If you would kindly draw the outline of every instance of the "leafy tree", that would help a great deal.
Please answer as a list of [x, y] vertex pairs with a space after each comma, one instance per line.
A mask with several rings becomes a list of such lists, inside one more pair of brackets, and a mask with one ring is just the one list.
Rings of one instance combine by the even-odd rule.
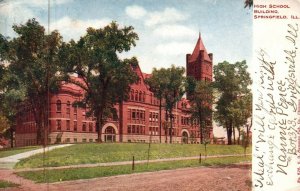
[[23, 88], [27, 104], [29, 105], [33, 113], [36, 124], [37, 132], [37, 144], [46, 143], [47, 139], [45, 134], [47, 126], [48, 117], [47, 113], [48, 109], [48, 92], [54, 92], [58, 89], [60, 77], [58, 72], [59, 70], [59, 64], [57, 54], [63, 39], [58, 32], [54, 31], [47, 35], [45, 33], [45, 29], [34, 19], [30, 19], [25, 24], [13, 25], [13, 30], [16, 32], [17, 36], [11, 40], [5, 40], [1, 39], [0, 43], [1, 51], [1, 59], [9, 63], [8, 70], [9, 68], [11, 79], [15, 76], [14, 84]]
[[207, 133], [209, 134], [211, 127], [210, 123], [211, 123], [212, 110], [213, 98], [213, 90], [212, 83], [207, 81], [196, 81], [190, 78], [189, 83], [189, 88], [190, 86], [189, 98], [191, 102], [191, 108], [190, 110], [192, 119], [195, 119], [199, 121], [200, 141], [201, 145], [205, 143], [204, 139], [207, 139]]
[[165, 102], [165, 107], [167, 115], [170, 119], [170, 127], [169, 131], [170, 137], [170, 143], [172, 143], [173, 125], [173, 121], [174, 117], [173, 114], [173, 110], [175, 107], [177, 102], [181, 99], [185, 92], [186, 86], [186, 78], [183, 76], [186, 70], [182, 67], [175, 67], [173, 64], [170, 69], [169, 67], [166, 72], [167, 84], [164, 96]]
[[81, 79], [80, 81], [73, 78], [69, 78], [69, 82], [73, 83], [82, 88], [85, 92], [84, 99], [80, 102], [90, 107], [90, 114], [96, 118], [96, 127], [98, 134], [98, 141], [101, 142], [101, 132], [104, 121], [110, 114], [115, 104], [120, 103], [128, 98], [128, 94], [130, 90], [130, 84], [137, 82], [138, 78], [134, 70], [138, 63], [137, 59], [133, 57], [129, 59], [120, 59], [117, 54], [129, 51], [131, 47], [136, 45], [134, 41], [138, 40], [138, 35], [133, 31], [134, 29], [132, 26], [120, 28], [116, 22], [112, 22], [111, 24], [103, 28], [96, 29], [92, 28], [87, 28], [87, 33], [76, 42], [72, 40], [68, 43], [64, 43], [60, 53], [60, 60], [65, 66], [64, 73], [69, 74], [76, 73]]
[[253, 5], [253, 0], [245, 0], [244, 5], [245, 5], [244, 8], [250, 7], [248, 8], [250, 9]]
[[[230, 112], [232, 113], [233, 119], [233, 131], [235, 127], [236, 128], [237, 128], [239, 134], [238, 137], [238, 144], [240, 144], [240, 138], [242, 129], [240, 129], [248, 124], [249, 117], [250, 119], [252, 115], [252, 96], [251, 92], [248, 92], [247, 94], [239, 96], [237, 100], [233, 101], [230, 107]], [[248, 133], [246, 134], [249, 134], [249, 132], [247, 131]], [[235, 141], [235, 136], [234, 139]]]
[[167, 76], [167, 69], [163, 68], [159, 69], [154, 68], [152, 72], [151, 77], [145, 79], [146, 84], [148, 84], [150, 88], [150, 89], [154, 94], [154, 95], [159, 101], [159, 122], [160, 120], [159, 129], [159, 136], [160, 142], [161, 144], [162, 125], [162, 114], [163, 100], [166, 90], [168, 79], [166, 78]]
[[217, 90], [219, 94], [219, 98], [217, 102], [216, 110], [215, 114], [215, 118], [222, 126], [226, 128], [227, 133], [228, 143], [230, 146], [232, 143], [232, 135], [234, 128], [234, 119], [235, 115], [233, 111], [232, 107], [238, 107], [236, 103], [233, 103], [236, 101], [242, 96], [249, 94], [250, 90], [249, 87], [252, 82], [249, 73], [247, 72], [247, 68], [246, 61], [238, 62], [231, 64], [225, 61], [214, 66], [214, 77], [215, 79], [214, 86]]

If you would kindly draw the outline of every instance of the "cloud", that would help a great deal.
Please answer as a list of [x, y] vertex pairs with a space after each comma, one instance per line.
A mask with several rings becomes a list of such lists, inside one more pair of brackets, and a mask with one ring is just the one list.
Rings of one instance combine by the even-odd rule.
[[77, 40], [82, 36], [85, 34], [87, 28], [89, 27], [98, 28], [103, 27], [107, 25], [111, 22], [111, 19], [106, 18], [100, 19], [84, 20], [72, 19], [69, 17], [64, 17], [60, 19], [51, 23], [50, 27], [51, 31], [57, 29], [64, 38], [64, 40], [69, 40], [72, 38], [75, 40]]
[[166, 38], [195, 38], [193, 37], [197, 36], [197, 32], [194, 30], [186, 26], [182, 25], [164, 25], [160, 26], [155, 29], [154, 28], [153, 34], [156, 36]]
[[[28, 19], [35, 18], [39, 21], [41, 22], [40, 15], [45, 12], [47, 15], [48, 1], [44, 0], [30, 0], [32, 1], [26, 0], [28, 1], [22, 0], [16, 0], [12, 1], [6, 0], [0, 2], [0, 33], [1, 33], [8, 36], [14, 36], [15, 34], [13, 30], [12, 29], [12, 25], [15, 24], [25, 23]], [[71, 2], [74, 0], [51, 0], [50, 2], [52, 7], [56, 5], [66, 4]]]
[[125, 10], [126, 14], [130, 17], [134, 19], [140, 19], [146, 15], [147, 13], [147, 12], [143, 7], [135, 5], [131, 6], [127, 6]]
[[182, 55], [184, 56], [187, 52], [188, 51], [193, 49], [194, 44], [185, 42], [181, 42], [173, 41], [175, 42], [171, 42], [157, 45], [155, 48], [155, 52], [158, 54], [162, 54], [167, 56]]
[[178, 21], [182, 21], [187, 19], [188, 17], [189, 16], [185, 15], [176, 9], [174, 8], [165, 8], [165, 10], [161, 12], [157, 12], [157, 11], [149, 13], [148, 16], [150, 17], [145, 21], [145, 25], [148, 26], [154, 26], [160, 24], [170, 23], [174, 23]]

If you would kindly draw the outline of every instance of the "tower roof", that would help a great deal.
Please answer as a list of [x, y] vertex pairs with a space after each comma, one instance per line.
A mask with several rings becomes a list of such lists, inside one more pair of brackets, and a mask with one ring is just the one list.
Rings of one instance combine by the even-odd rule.
[[195, 61], [199, 56], [201, 50], [205, 51], [204, 52], [204, 60], [211, 62], [211, 60], [203, 43], [200, 32], [199, 35], [199, 37], [195, 47], [192, 54], [190, 58], [193, 61]]

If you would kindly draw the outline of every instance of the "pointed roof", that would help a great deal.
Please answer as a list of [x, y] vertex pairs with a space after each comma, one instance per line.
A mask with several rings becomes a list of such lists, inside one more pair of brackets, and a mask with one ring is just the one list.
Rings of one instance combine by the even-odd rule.
[[201, 33], [199, 31], [199, 37], [195, 47], [192, 54], [190, 58], [192, 60], [190, 61], [195, 61], [199, 56], [201, 50], [205, 51], [204, 52], [204, 60], [211, 62], [211, 61], [210, 57], [209, 57], [206, 49], [204, 45], [201, 37]]

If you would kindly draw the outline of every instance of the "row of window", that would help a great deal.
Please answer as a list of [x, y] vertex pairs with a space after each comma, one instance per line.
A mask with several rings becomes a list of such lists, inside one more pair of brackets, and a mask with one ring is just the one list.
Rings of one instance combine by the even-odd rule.
[[[62, 138], [56, 138], [55, 143], [71, 143], [71, 138], [67, 138], [62, 141]], [[89, 142], [97, 142], [97, 139], [89, 139], [83, 138], [82, 137], [81, 142], [83, 142], [83, 143], [88, 141]], [[73, 143], [77, 143], [80, 141], [76, 138], [73, 138]], [[48, 142], [51, 143], [51, 139], [49, 137]]]
[[[82, 122], [82, 131], [86, 131], [93, 132], [94, 130], [94, 126], [93, 122]], [[61, 131], [62, 129], [62, 120], [58, 119], [56, 121], [56, 129], [57, 131]], [[70, 120], [66, 120], [66, 128], [64, 128], [68, 131], [72, 131], [71, 130]], [[78, 131], [78, 125], [77, 121], [73, 121], [73, 131]], [[51, 120], [49, 120], [49, 124], [51, 127]]]
[[138, 120], [145, 121], [145, 112], [144, 110], [136, 109], [128, 109], [128, 119], [131, 120]]
[[127, 128], [127, 133], [130, 134], [145, 134], [145, 126], [139, 125], [128, 125]]
[[[145, 104], [146, 100], [146, 97], [147, 93], [146, 95], [145, 91], [141, 91], [135, 90], [132, 89], [130, 93], [129, 99], [131, 100], [129, 101], [144, 102]], [[155, 98], [153, 94], [151, 92], [150, 94], [150, 103], [155, 105], [159, 105], [159, 100]]]

